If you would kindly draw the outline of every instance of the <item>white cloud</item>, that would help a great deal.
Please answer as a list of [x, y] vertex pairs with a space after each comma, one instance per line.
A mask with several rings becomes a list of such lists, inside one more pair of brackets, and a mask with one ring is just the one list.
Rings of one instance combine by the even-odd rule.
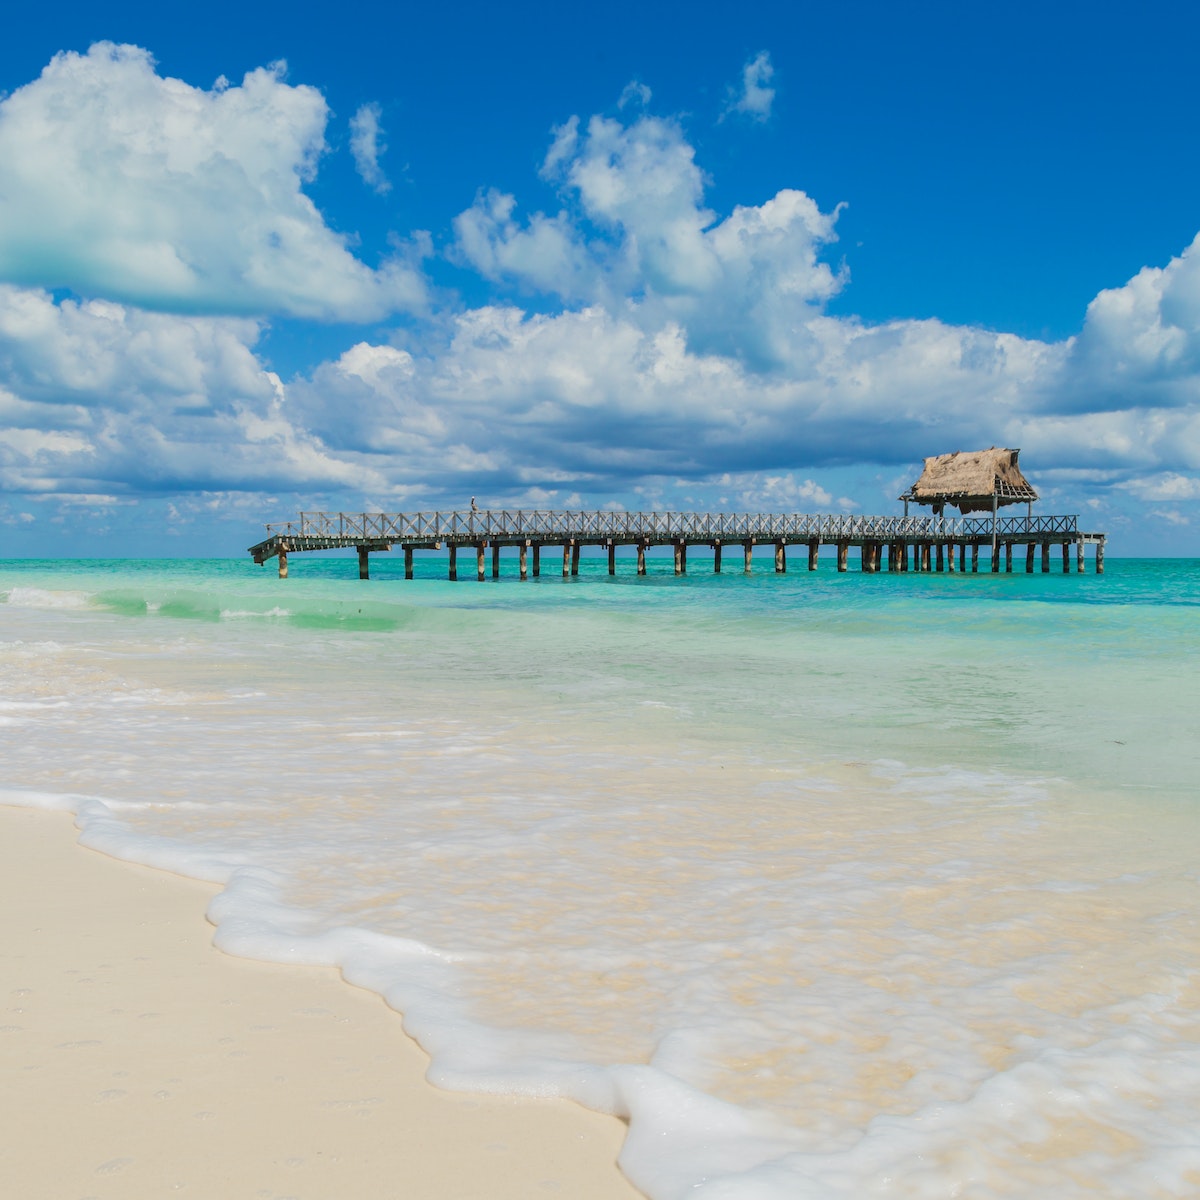
[[614, 313], [631, 314], [646, 330], [676, 323], [684, 329], [693, 350], [723, 353], [761, 368], [776, 368], [803, 353], [806, 322], [847, 280], [819, 258], [823, 247], [834, 241], [837, 212], [825, 215], [804, 192], [787, 188], [760, 206], [739, 206], [722, 221], [704, 205], [705, 178], [678, 122], [643, 114], [628, 124], [596, 115], [581, 134], [576, 117], [557, 129], [542, 174], [559, 185], [572, 208], [550, 217], [538, 212], [522, 224], [514, 216], [515, 198], [492, 191], [481, 193], [472, 207], [455, 219], [459, 258], [496, 282], [505, 280], [574, 302], [603, 305]]
[[360, 466], [329, 457], [318, 443], [289, 420], [281, 381], [259, 363], [252, 349], [260, 331], [254, 321], [156, 314], [101, 301], [55, 303], [48, 293], [0, 285], [0, 490], [33, 494], [70, 493], [89, 495], [206, 488], [343, 485], [378, 477]]
[[391, 190], [391, 184], [384, 174], [379, 164], [379, 159], [387, 150], [386, 143], [382, 140], [383, 132], [380, 122], [382, 113], [379, 103], [369, 103], [361, 106], [350, 120], [351, 138], [351, 150], [358, 173], [364, 181], [378, 193], [385, 194]]
[[734, 113], [741, 114], [759, 122], [765, 122], [770, 116], [776, 89], [769, 86], [775, 72], [768, 52], [763, 50], [744, 65], [739, 89], [731, 88], [723, 115]]
[[316, 88], [286, 84], [282, 65], [251, 71], [237, 87], [220, 80], [209, 92], [158, 74], [149, 53], [135, 47], [98, 43], [85, 54], [57, 54], [38, 79], [0, 100], [0, 279], [28, 286], [73, 289], [77, 294], [172, 311], [251, 314], [274, 313], [324, 320], [375, 320], [395, 311], [420, 309], [426, 301], [423, 279], [408, 263], [393, 257], [375, 271], [351, 255], [345, 238], [329, 229], [304, 189], [325, 149], [326, 103]]

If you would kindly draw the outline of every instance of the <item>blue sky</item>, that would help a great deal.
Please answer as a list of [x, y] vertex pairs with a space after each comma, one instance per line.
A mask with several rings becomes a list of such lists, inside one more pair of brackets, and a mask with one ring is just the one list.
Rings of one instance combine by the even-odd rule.
[[187, 14], [158, 4], [63, 5], [10, 20], [0, 62], [0, 553], [239, 553], [266, 519], [317, 507], [410, 509], [480, 501], [495, 504], [889, 512], [926, 453], [1015, 444], [1049, 511], [1080, 511], [1124, 553], [1200, 553], [1200, 245], [1194, 54], [1200, 14], [1184, 4], [1022, 4], [837, 4], [341, 6], [213, 4]]

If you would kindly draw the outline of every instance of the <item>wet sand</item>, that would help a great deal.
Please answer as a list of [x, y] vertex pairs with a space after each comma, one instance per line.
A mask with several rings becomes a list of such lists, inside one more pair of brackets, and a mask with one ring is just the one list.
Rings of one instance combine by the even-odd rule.
[[223, 955], [211, 945], [212, 928], [202, 917], [213, 886], [106, 858], [74, 844], [75, 830], [66, 814], [0, 807], [0, 867], [6, 922], [0, 957], [0, 1168], [6, 1193], [27, 1200], [112, 1200], [173, 1195], [227, 1198], [498, 1200], [558, 1195], [576, 1200], [637, 1200], [615, 1165], [625, 1127], [566, 1102], [484, 1098], [441, 1092], [424, 1081], [425, 1057], [380, 998], [345, 984], [333, 970], [254, 963]]

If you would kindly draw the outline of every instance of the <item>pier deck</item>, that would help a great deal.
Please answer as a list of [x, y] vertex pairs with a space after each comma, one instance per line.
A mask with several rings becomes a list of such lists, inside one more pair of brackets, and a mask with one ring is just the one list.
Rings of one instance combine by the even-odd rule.
[[581, 546], [607, 547], [609, 574], [615, 574], [617, 546], [636, 546], [638, 575], [646, 574], [645, 551], [654, 546], [673, 546], [676, 575], [685, 574], [689, 546], [712, 548], [715, 572], [722, 570], [722, 551], [727, 547], [743, 549], [743, 570], [750, 573], [755, 546], [773, 545], [775, 572], [787, 571], [787, 547], [805, 547], [808, 570], [817, 570], [820, 546], [837, 546], [837, 571], [847, 571], [849, 548], [858, 548], [863, 572], [979, 571], [980, 547], [989, 550], [988, 569], [1012, 572], [1015, 546], [1025, 546], [1024, 571], [1033, 573], [1037, 548], [1041, 548], [1041, 572], [1050, 571], [1051, 546], [1061, 547], [1062, 571], [1071, 572], [1071, 547], [1075, 547], [1076, 571], [1085, 570], [1085, 546], [1093, 545], [1095, 573], [1103, 573], [1106, 534], [1080, 531], [1075, 515], [1004, 517], [886, 516], [656, 512], [508, 510], [457, 510], [446, 512], [394, 513], [301, 513], [297, 521], [267, 524], [268, 537], [248, 550], [258, 565], [277, 556], [280, 578], [287, 578], [289, 554], [339, 548], [357, 549], [360, 578], [369, 578], [369, 554], [403, 548], [406, 578], [413, 578], [413, 551], [448, 550], [450, 580], [456, 580], [459, 549], [475, 549], [477, 579], [486, 579], [486, 551], [492, 551], [492, 577], [499, 578], [502, 547], [518, 548], [520, 578], [528, 579], [530, 554], [534, 578], [541, 574], [541, 550], [547, 546], [562, 547], [562, 575], [577, 575]]

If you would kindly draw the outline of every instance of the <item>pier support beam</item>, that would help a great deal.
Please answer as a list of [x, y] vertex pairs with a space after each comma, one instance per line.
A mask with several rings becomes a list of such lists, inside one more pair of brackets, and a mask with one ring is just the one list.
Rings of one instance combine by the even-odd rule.
[[752, 571], [752, 563], [753, 541], [747, 541], [743, 543], [744, 553], [744, 573], [749, 575]]
[[615, 577], [616, 571], [616, 548], [615, 543], [610, 541], [607, 548], [608, 552], [608, 574]]
[[775, 543], [775, 572], [778, 574], [786, 573], [786, 544], [781, 540]]
[[519, 547], [519, 576], [522, 581], [526, 581], [528, 577], [528, 542], [524, 542]]
[[1062, 569], [1064, 574], [1070, 574], [1070, 547], [1068, 542], [1064, 541], [1062, 544]]
[[897, 543], [898, 569], [900, 573], [907, 573], [909, 569], [908, 544], [904, 542]]
[[540, 563], [541, 551], [541, 543], [534, 543], [532, 547], [532, 573], [534, 578], [539, 578], [541, 565]]
[[944, 572], [944, 548], [943, 544], [939, 542], [936, 547], [936, 570], [939, 574]]
[[283, 579], [288, 578], [288, 550], [286, 546], [281, 544], [278, 550], [278, 578]]
[[818, 539], [810, 539], [808, 543], [808, 571], [816, 571], [818, 568], [818, 560], [820, 543]]
[[979, 542], [972, 542], [971, 549], [971, 569], [972, 573], [978, 573]]
[[931, 562], [931, 545], [928, 543], [924, 543], [921, 548], [922, 568], [922, 572], [930, 573], [932, 569]]
[[994, 537], [991, 544], [991, 558], [990, 569], [992, 573], [999, 573], [1000, 569], [1000, 544]]
[[956, 546], [953, 542], [948, 544], [947, 564], [949, 573], [955, 573], [956, 569]]
[[1012, 573], [1013, 567], [1013, 544], [1011, 540], [1004, 543], [1005, 555], [1005, 573]]
[[966, 573], [967, 569], [967, 546], [965, 542], [960, 544], [959, 549], [959, 567], [960, 573]]
[[571, 576], [577, 576], [579, 572], [580, 546], [578, 542], [573, 542], [571, 549]]
[[562, 549], [563, 553], [562, 570], [562, 574], [563, 578], [569, 578], [570, 572], [571, 546], [571, 542], [564, 542]]
[[1095, 573], [1100, 574], [1104, 573], [1104, 564], [1105, 540], [1102, 536], [1096, 544], [1095, 559]]
[[364, 546], [357, 547], [359, 575], [360, 580], [369, 580], [369, 550]]
[[718, 539], [713, 543], [714, 559], [714, 574], [720, 574], [722, 565], [722, 542]]
[[1050, 549], [1051, 543], [1047, 540], [1042, 542], [1041, 547], [1041, 569], [1042, 573], [1048, 573], [1050, 570]]
[[1036, 549], [1036, 544], [1031, 542], [1026, 545], [1026, 565], [1025, 567], [1026, 573], [1033, 573], [1034, 569]]
[[477, 580], [482, 583], [486, 578], [486, 549], [487, 543], [481, 542], [476, 545], [477, 565]]
[[448, 570], [448, 577], [449, 581], [457, 581], [457, 545], [452, 543], [449, 547]]
[[637, 572], [638, 576], [646, 576], [646, 544], [644, 541], [637, 544]]
[[848, 542], [839, 542], [837, 545], [837, 569], [839, 573], [845, 573], [848, 568]]
[[413, 567], [413, 548], [410, 546], [404, 546], [404, 567], [406, 580], [412, 580], [414, 576]]
[[676, 576], [680, 576], [686, 574], [686, 553], [687, 547], [685, 542], [677, 540], [674, 544], [674, 571]]
[[1081, 538], [1076, 541], [1076, 567], [1077, 573], [1084, 573], [1085, 567], [1084, 540]]
[[497, 542], [492, 544], [492, 579], [500, 579], [500, 546]]

